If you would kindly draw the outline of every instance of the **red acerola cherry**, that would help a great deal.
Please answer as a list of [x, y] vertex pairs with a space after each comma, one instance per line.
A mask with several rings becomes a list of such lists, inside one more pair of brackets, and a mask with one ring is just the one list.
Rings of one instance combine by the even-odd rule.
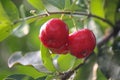
[[52, 18], [54, 19], [51, 19], [42, 25], [41, 30], [40, 28], [40, 33], [39, 38], [44, 45], [45, 46], [50, 49], [54, 52], [60, 54], [61, 53], [65, 53], [67, 49], [68, 42], [69, 32], [67, 25], [61, 20], [57, 18]]
[[96, 40], [95, 36], [91, 30], [87, 29], [80, 29], [82, 30], [78, 30], [78, 31], [73, 33], [69, 35], [69, 47], [70, 53], [78, 58], [83, 58], [89, 56], [87, 55], [91, 55], [90, 54], [93, 50], [94, 49], [96, 44]]

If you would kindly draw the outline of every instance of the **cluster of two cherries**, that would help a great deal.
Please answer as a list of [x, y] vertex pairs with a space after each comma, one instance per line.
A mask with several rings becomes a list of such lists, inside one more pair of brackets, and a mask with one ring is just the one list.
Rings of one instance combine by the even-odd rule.
[[95, 36], [91, 30], [87, 29], [81, 29], [77, 31], [70, 34], [69, 35], [69, 30], [67, 25], [64, 23], [65, 22], [57, 18], [54, 18], [47, 21], [47, 22], [43, 24], [40, 30], [39, 38], [41, 42], [42, 42], [44, 46], [50, 49], [53, 53], [60, 54], [65, 54], [69, 52], [70, 53], [74, 56], [76, 56], [78, 58], [82, 58], [86, 57], [91, 54], [91, 53], [94, 49], [96, 44], [96, 40]]

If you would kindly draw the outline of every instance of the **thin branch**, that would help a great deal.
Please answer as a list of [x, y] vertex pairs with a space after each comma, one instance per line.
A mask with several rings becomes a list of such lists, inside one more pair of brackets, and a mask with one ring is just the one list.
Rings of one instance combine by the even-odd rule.
[[80, 67], [84, 65], [87, 61], [94, 53], [93, 51], [91, 54], [84, 59], [83, 63], [80, 64], [75, 68], [72, 70], [74, 71], [78, 70]]
[[91, 56], [95, 53], [93, 51], [93, 53], [89, 55], [89, 56], [84, 59], [84, 61], [72, 70], [65, 73], [64, 74], [62, 77], [62, 80], [66, 80], [70, 78], [71, 75], [74, 75], [72, 74], [82, 66], [85, 65], [85, 64], [90, 57]]
[[109, 21], [103, 18], [96, 15], [90, 14], [90, 16], [98, 19], [103, 21], [104, 22], [105, 22], [111, 26], [114, 27], [116, 26]]
[[114, 31], [112, 32], [108, 35], [109, 36], [102, 38], [104, 39], [100, 41], [97, 45], [98, 49], [99, 48], [104, 44], [107, 42], [108, 42], [109, 39], [114, 35]]
[[[72, 15], [74, 16], [75, 15], [80, 15], [84, 16], [93, 17], [98, 19], [109, 24], [110, 26], [114, 27], [114, 25], [109, 21], [105, 19], [95, 15], [81, 12], [75, 12], [65, 11], [61, 12], [63, 11], [59, 12], [48, 12], [48, 11], [45, 13], [39, 14], [35, 16], [32, 16], [24, 18], [25, 19], [24, 20], [28, 20], [34, 18], [41, 17], [39, 18], [44, 17], [51, 15], [57, 14], [61, 14]], [[19, 22], [22, 22], [23, 20], [23, 19], [20, 19], [13, 22], [15, 24]], [[49, 14], [50, 15], [48, 15], [48, 14]]]
[[110, 40], [110, 38], [115, 37], [116, 37], [118, 33], [120, 30], [120, 22], [119, 21], [117, 22], [116, 23], [115, 27], [114, 27], [112, 32], [110, 33], [109, 34], [109, 35], [104, 37], [97, 45], [98, 49], [99, 48]]
[[23, 22], [24, 19], [25, 21], [30, 19], [37, 18], [37, 17], [40, 18], [47, 16], [48, 16], [46, 13], [44, 14], [39, 14], [34, 16], [30, 16], [25, 18], [20, 18], [22, 19], [16, 20], [12, 23], [15, 24], [16, 24], [20, 22]]

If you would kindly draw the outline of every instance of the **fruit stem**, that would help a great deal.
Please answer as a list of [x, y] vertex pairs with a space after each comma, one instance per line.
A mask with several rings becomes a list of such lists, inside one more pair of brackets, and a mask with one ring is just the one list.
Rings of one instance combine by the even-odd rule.
[[62, 20], [64, 16], [64, 14], [61, 14], [60, 20], [61, 19]]
[[75, 20], [72, 18], [72, 14], [71, 16], [72, 20], [74, 26], [76, 30], [77, 32], [78, 30], [78, 28], [77, 28]]

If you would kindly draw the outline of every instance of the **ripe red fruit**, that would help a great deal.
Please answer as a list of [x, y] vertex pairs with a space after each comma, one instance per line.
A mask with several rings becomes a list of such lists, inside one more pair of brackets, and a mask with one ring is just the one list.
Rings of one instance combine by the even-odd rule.
[[67, 25], [61, 20], [57, 18], [52, 18], [54, 19], [51, 19], [42, 25], [41, 30], [40, 28], [40, 33], [39, 38], [44, 45], [45, 46], [50, 49], [56, 53], [62, 53], [66, 52], [67, 48], [66, 48], [68, 44], [68, 40], [69, 32]]
[[57, 49], [54, 48], [54, 50], [52, 47], [51, 51], [53, 51], [55, 53], [62, 54], [60, 53], [65, 54], [69, 52], [68, 48], [68, 44], [67, 44], [65, 45], [64, 45], [61, 47]]
[[96, 39], [92, 31], [88, 29], [80, 29], [82, 30], [78, 30], [78, 31], [73, 33], [69, 35], [69, 47], [70, 53], [78, 58], [83, 58], [89, 56], [87, 55], [91, 55], [90, 54], [93, 50], [95, 47], [96, 43]]

